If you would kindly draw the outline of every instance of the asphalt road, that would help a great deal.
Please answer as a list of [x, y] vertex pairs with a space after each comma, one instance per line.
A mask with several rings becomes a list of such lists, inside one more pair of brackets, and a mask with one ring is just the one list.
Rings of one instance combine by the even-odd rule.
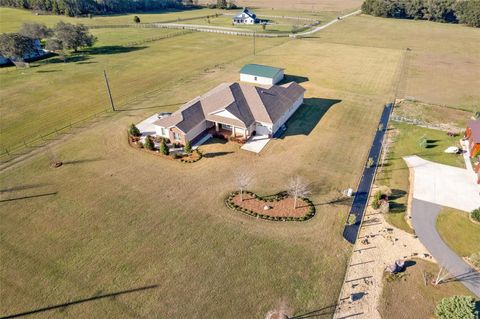
[[419, 200], [414, 198], [412, 202], [412, 222], [416, 234], [431, 254], [452, 276], [455, 280], [460, 282], [474, 294], [480, 298], [480, 273], [476, 271], [465, 262], [443, 242], [435, 226], [438, 215], [442, 208], [441, 206], [430, 202]]
[[380, 156], [383, 143], [383, 139], [387, 129], [390, 116], [393, 106], [393, 104], [389, 103], [385, 107], [382, 113], [379, 124], [383, 124], [383, 129], [376, 132], [368, 157], [373, 159], [373, 164], [370, 168], [365, 166], [364, 171], [353, 201], [352, 207], [347, 220], [349, 220], [352, 214], [355, 218], [355, 223], [349, 225], [347, 224], [344, 229], [343, 236], [350, 243], [354, 244], [358, 235], [365, 210], [376, 171], [376, 167]]

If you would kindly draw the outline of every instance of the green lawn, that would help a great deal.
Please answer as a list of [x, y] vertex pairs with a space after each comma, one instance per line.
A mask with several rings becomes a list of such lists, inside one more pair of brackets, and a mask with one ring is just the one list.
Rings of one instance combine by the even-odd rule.
[[438, 217], [436, 224], [437, 229], [445, 243], [460, 256], [468, 257], [475, 253], [480, 253], [480, 225], [474, 223], [469, 220], [468, 213], [450, 208], [444, 208]]
[[[386, 165], [380, 168], [376, 181], [377, 185], [385, 185], [391, 188], [393, 193], [390, 208], [390, 212], [386, 217], [388, 222], [401, 229], [411, 232], [410, 226], [406, 223], [404, 214], [407, 204], [409, 189], [409, 170], [403, 159], [403, 156], [416, 155], [428, 160], [439, 163], [464, 168], [465, 166], [462, 156], [444, 153], [444, 150], [450, 146], [459, 146], [458, 137], [450, 137], [443, 131], [428, 129], [416, 126], [396, 122], [392, 122], [390, 134], [393, 136], [393, 143], [389, 147], [389, 154], [387, 158]], [[419, 145], [419, 141], [424, 135], [428, 141], [427, 148], [424, 148]]]

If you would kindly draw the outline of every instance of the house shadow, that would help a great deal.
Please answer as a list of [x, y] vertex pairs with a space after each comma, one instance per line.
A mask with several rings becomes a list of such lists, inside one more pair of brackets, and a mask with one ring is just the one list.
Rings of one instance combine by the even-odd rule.
[[142, 50], [148, 47], [144, 46], [126, 46], [113, 45], [109, 46], [93, 47], [81, 51], [82, 53], [90, 55], [104, 55], [119, 54], [133, 52], [141, 50]]
[[279, 137], [283, 138], [287, 136], [304, 135], [309, 135], [319, 122], [328, 110], [334, 105], [341, 102], [343, 100], [333, 99], [311, 98], [306, 98], [303, 103], [294, 114], [286, 123], [287, 130]]
[[277, 85], [285, 84], [293, 81], [300, 84], [301, 83], [308, 82], [309, 80], [309, 78], [307, 77], [295, 75], [287, 74], [285, 74], [283, 80]]

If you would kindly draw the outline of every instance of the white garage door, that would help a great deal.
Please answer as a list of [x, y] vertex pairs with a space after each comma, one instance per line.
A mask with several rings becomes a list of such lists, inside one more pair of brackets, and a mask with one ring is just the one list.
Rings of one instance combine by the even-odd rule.
[[257, 123], [256, 126], [256, 134], [259, 135], [269, 135], [271, 133], [268, 127], [262, 125]]

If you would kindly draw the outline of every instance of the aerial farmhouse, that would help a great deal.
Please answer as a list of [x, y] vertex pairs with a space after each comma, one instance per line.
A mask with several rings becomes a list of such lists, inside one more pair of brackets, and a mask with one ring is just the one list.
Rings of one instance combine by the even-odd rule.
[[284, 76], [284, 71], [282, 68], [278, 68], [269, 66], [254, 64], [246, 64], [240, 71], [240, 81], [254, 83], [264, 85], [274, 85], [278, 83], [283, 80]]
[[251, 10], [247, 8], [244, 8], [243, 11], [233, 17], [233, 23], [236, 24], [255, 24], [260, 22], [255, 13]]
[[227, 132], [229, 136], [247, 139], [253, 135], [270, 137], [274, 135], [293, 114], [303, 102], [305, 89], [295, 82], [291, 82], [280, 86], [275, 85], [268, 88], [263, 88], [241, 83], [223, 83], [205, 94], [196, 98], [185, 104], [177, 111], [170, 115], [159, 119], [153, 123], [158, 136], [169, 138], [172, 142], [185, 145], [186, 141], [193, 141], [198, 140], [210, 131], [214, 134], [220, 132]]

